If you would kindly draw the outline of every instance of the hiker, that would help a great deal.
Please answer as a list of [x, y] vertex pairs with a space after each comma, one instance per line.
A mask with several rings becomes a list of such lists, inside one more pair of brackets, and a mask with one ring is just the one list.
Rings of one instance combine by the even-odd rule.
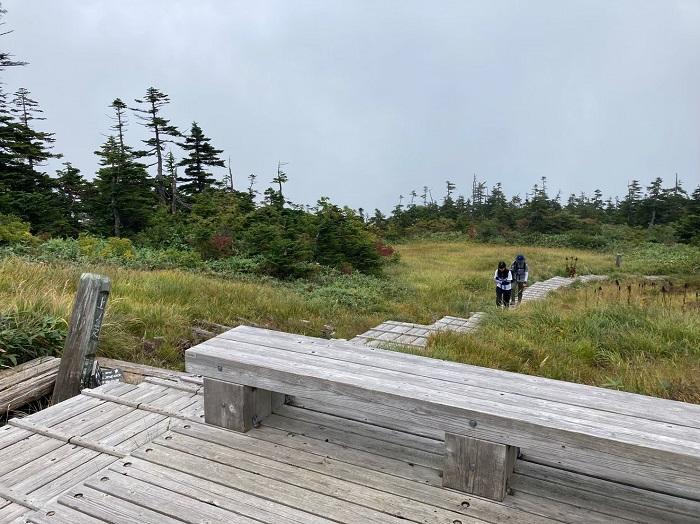
[[497, 307], [501, 307], [508, 308], [510, 304], [511, 292], [511, 288], [513, 277], [511, 272], [504, 261], [500, 261], [497, 269], [494, 275], [494, 279], [496, 284], [496, 301]]
[[511, 304], [514, 306], [517, 292], [517, 300], [519, 305], [522, 300], [522, 297], [524, 288], [527, 287], [528, 275], [528, 266], [524, 255], [518, 254], [513, 262], [511, 266], [511, 271], [513, 278], [513, 284], [516, 288], [511, 291]]

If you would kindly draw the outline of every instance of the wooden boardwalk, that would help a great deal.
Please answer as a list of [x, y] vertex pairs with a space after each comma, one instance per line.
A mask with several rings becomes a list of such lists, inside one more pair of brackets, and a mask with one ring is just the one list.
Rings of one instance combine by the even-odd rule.
[[111, 383], [81, 395], [0, 428], [0, 523], [180, 523], [184, 522], [259, 523], [429, 523], [433, 524], [581, 522], [590, 523], [629, 522], [700, 522], [700, 496], [682, 498], [578, 474], [525, 459], [518, 460], [510, 494], [501, 503], [443, 488], [440, 474], [445, 445], [437, 429], [413, 424], [410, 434], [401, 430], [403, 422], [353, 409], [352, 405], [340, 406], [303, 398], [282, 406], [260, 426], [243, 435], [203, 424], [203, 400], [199, 377], [182, 376], [175, 380], [152, 378], [139, 385]]
[[[353, 338], [350, 342], [377, 347], [402, 346], [421, 349], [426, 347], [430, 336], [438, 331], [449, 331], [461, 333], [468, 333], [477, 329], [485, 313], [481, 312], [471, 313], [468, 318], [446, 316], [432, 324], [426, 325], [389, 320]], [[523, 303], [545, 298], [551, 292], [578, 282], [587, 283], [606, 279], [608, 277], [597, 275], [584, 275], [576, 277], [554, 277], [547, 280], [535, 283], [524, 290], [522, 299]]]

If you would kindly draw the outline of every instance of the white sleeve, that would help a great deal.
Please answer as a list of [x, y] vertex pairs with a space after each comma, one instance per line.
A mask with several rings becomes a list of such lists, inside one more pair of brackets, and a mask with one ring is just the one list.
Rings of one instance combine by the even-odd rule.
[[528, 271], [525, 271], [524, 276], [524, 282], [527, 282], [528, 280]]
[[494, 274], [494, 281], [498, 282], [498, 271], [496, 270]]

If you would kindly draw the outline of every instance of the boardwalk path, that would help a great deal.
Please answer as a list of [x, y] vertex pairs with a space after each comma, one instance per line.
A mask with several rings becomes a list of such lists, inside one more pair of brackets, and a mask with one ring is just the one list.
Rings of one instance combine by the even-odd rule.
[[[432, 324], [426, 325], [389, 320], [353, 338], [352, 342], [376, 347], [388, 345], [401, 345], [419, 348], [426, 347], [430, 334], [441, 331], [450, 331], [462, 333], [470, 332], [476, 329], [484, 316], [484, 312], [475, 312], [470, 314], [469, 318], [446, 316]], [[537, 282], [525, 289], [523, 295], [523, 303], [544, 298], [551, 292], [570, 285], [577, 281], [585, 283], [606, 279], [606, 276], [596, 275], [584, 275], [572, 278], [562, 277], [557, 276], [541, 282]]]

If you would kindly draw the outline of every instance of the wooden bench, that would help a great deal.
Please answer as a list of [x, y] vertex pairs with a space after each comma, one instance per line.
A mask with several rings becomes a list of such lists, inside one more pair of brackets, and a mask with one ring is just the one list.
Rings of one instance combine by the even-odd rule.
[[187, 371], [204, 377], [205, 422], [240, 431], [248, 431], [284, 401], [284, 394], [325, 402], [356, 411], [366, 411], [375, 421], [384, 418], [404, 424], [403, 431], [421, 434], [427, 426], [445, 438], [444, 486], [502, 501], [516, 457], [596, 477], [700, 501], [700, 406], [449, 362], [351, 344], [240, 326], [186, 351]]

